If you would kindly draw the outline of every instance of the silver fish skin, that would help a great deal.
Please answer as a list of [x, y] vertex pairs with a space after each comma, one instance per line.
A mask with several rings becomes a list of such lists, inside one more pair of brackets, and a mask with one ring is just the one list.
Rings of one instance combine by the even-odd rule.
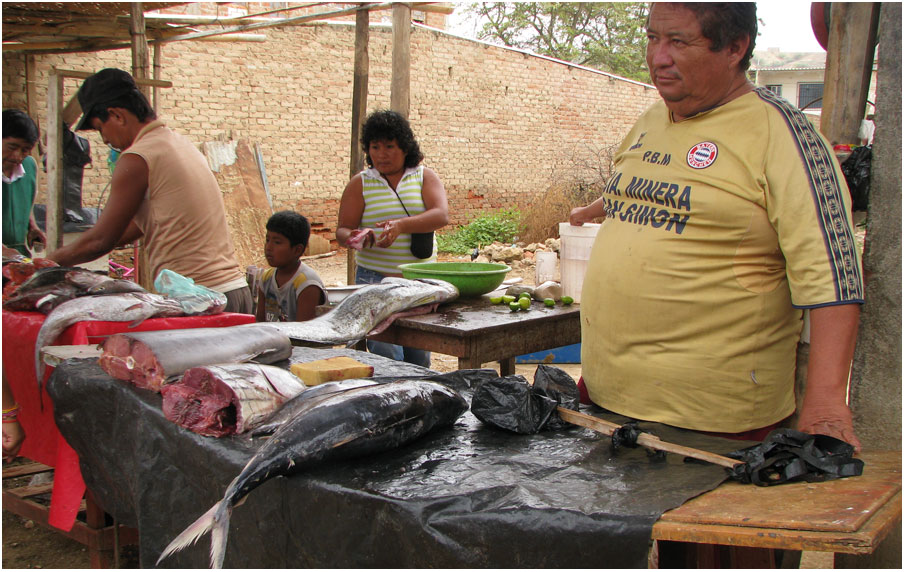
[[273, 363], [289, 358], [292, 352], [290, 339], [276, 330], [261, 328], [250, 330], [243, 326], [231, 326], [113, 334], [101, 343], [103, 352], [98, 364], [112, 377], [130, 382], [141, 388], [159, 391], [168, 379], [179, 375], [193, 367], [227, 363], [238, 363], [252, 360], [262, 363]]
[[295, 417], [279, 429], [261, 447], [227, 488], [223, 498], [171, 542], [163, 551], [157, 562], [195, 542], [206, 532], [211, 531], [211, 568], [221, 568], [224, 560], [229, 522], [233, 508], [254, 489], [273, 477], [293, 474], [312, 464], [328, 459], [362, 456], [397, 448], [422, 436], [434, 428], [452, 425], [468, 407], [466, 401], [456, 391], [437, 383], [420, 380], [407, 380], [358, 388], [333, 394]]
[[43, 383], [45, 369], [41, 359], [41, 352], [44, 346], [52, 345], [63, 331], [72, 324], [84, 321], [107, 321], [132, 322], [136, 325], [148, 318], [176, 316], [182, 315], [182, 309], [178, 303], [155, 294], [145, 293], [124, 293], [99, 296], [88, 296], [76, 298], [63, 303], [50, 312], [39, 330], [35, 346], [35, 369], [37, 376], [39, 392]]
[[311, 320], [302, 322], [266, 322], [238, 327], [267, 327], [276, 329], [293, 340], [336, 345], [355, 342], [364, 338], [382, 322], [394, 314], [416, 307], [449, 302], [458, 298], [458, 289], [449, 282], [429, 279], [416, 280], [388, 277], [378, 284], [367, 285], [357, 290], [339, 303], [335, 308], [323, 315]]
[[237, 364], [231, 363], [196, 367], [186, 370], [180, 380], [161, 388], [164, 416], [179, 425], [202, 435], [218, 437], [226, 435], [242, 433], [258, 426], [285, 402], [306, 390], [303, 382], [287, 370], [273, 366], [249, 363]]
[[321, 384], [307, 389], [289, 400], [267, 417], [251, 432], [252, 436], [264, 436], [273, 434], [277, 429], [297, 415], [312, 407], [317, 403], [334, 394], [361, 387], [377, 385], [376, 381], [364, 378], [358, 379], [349, 379]]

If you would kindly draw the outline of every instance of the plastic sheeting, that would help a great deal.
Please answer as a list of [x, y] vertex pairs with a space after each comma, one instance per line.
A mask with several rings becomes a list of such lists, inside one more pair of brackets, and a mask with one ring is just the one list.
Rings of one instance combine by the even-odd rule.
[[[727, 477], [723, 467], [687, 462], [673, 454], [656, 461], [642, 449], [622, 450], [614, 457], [608, 439], [579, 427], [520, 436], [484, 425], [468, 412], [451, 428], [435, 431], [415, 443], [372, 457], [329, 463], [290, 477], [276, 477], [259, 486], [233, 513], [225, 562], [226, 567], [278, 568], [283, 567], [646, 567], [651, 528], [662, 513], [718, 485]], [[150, 568], [169, 541], [221, 498], [226, 486], [254, 453], [258, 441], [248, 436], [221, 438], [201, 437], [166, 420], [160, 410], [160, 395], [111, 379], [89, 360], [69, 360], [57, 368], [49, 383], [59, 429], [79, 454], [85, 481], [105, 508], [121, 522], [139, 529], [141, 566]], [[344, 354], [375, 366], [375, 376], [431, 373], [415, 366], [351, 350], [295, 348], [291, 362], [303, 362]], [[653, 432], [663, 439], [724, 454], [739, 447], [739, 443], [642, 422], [642, 429]], [[209, 536], [161, 563], [173, 567], [207, 567]], [[475, 381], [496, 374], [485, 369], [439, 376], [468, 397]], [[625, 419], [590, 410], [619, 424]]]

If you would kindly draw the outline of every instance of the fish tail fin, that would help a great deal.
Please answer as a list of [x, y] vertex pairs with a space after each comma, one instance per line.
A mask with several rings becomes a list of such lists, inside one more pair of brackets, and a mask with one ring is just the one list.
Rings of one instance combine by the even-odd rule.
[[232, 506], [222, 502], [221, 505], [213, 516], [212, 520], [211, 543], [210, 554], [211, 568], [216, 569], [222, 569], [225, 554], [229, 522], [232, 510]]
[[211, 529], [214, 523], [215, 514], [225, 501], [220, 501], [214, 505], [205, 513], [189, 526], [172, 541], [162, 552], [157, 561], [157, 565], [165, 558], [179, 551], [196, 542], [200, 537]]

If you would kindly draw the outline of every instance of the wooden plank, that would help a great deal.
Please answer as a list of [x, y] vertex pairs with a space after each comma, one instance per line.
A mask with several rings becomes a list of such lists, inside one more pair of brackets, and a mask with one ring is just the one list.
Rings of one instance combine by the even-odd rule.
[[44, 494], [48, 494], [52, 492], [54, 483], [51, 480], [51, 482], [34, 485], [28, 485], [6, 489], [3, 491], [20, 498], [26, 498]]
[[825, 137], [833, 144], [859, 144], [858, 133], [864, 115], [871, 76], [879, 15], [880, 3], [864, 3], [842, 2], [832, 4], [820, 128]]
[[41, 463], [33, 462], [25, 464], [5, 468], [3, 468], [2, 475], [2, 479], [12, 478], [46, 472], [53, 470], [53, 467], [48, 466]]
[[411, 8], [408, 3], [393, 3], [392, 19], [393, 26], [392, 78], [391, 83], [391, 109], [408, 118], [410, 109], [410, 45], [411, 25]]
[[207, 142], [203, 144], [203, 149], [220, 187], [224, 203], [226, 217], [240, 268], [244, 269], [250, 265], [265, 267], [263, 248], [266, 223], [272, 212], [253, 152], [247, 141], [243, 140], [225, 142]]
[[[798, 550], [829, 551], [856, 554], [871, 553], [901, 518], [901, 452], [864, 452], [865, 470], [862, 476], [819, 483], [794, 483], [765, 488], [731, 482], [727, 483], [664, 514], [653, 527], [652, 539]], [[884, 499], [876, 502], [872, 498]]]
[[784, 528], [798, 530], [833, 531], [857, 531], [871, 515], [901, 490], [901, 463], [894, 464], [890, 459], [872, 458], [865, 461], [864, 474], [858, 477], [815, 483], [800, 482], [771, 487], [760, 487], [732, 482], [726, 483], [710, 494], [700, 496], [668, 513], [668, 520], [699, 524], [735, 524], [765, 528]]

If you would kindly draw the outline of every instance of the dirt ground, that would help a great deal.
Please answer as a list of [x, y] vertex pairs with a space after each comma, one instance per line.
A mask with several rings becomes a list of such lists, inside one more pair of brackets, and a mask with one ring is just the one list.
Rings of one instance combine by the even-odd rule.
[[[86, 549], [80, 544], [52, 530], [4, 510], [2, 521], [2, 569], [61, 569], [90, 567], [89, 557]], [[346, 285], [346, 252], [342, 251], [329, 256], [305, 259], [306, 263], [317, 271], [327, 287]], [[807, 552], [802, 557], [801, 568], [822, 569], [833, 568], [832, 554]], [[534, 264], [515, 263], [507, 278], [521, 277], [523, 284], [535, 285]], [[432, 369], [443, 372], [456, 370], [458, 358], [433, 353], [431, 365]], [[127, 546], [121, 557], [121, 568], [138, 568], [137, 550]], [[531, 364], [516, 364], [516, 372], [532, 380], [536, 366]], [[581, 364], [556, 364], [577, 380], [581, 373]], [[4, 481], [4, 487], [27, 485], [29, 477]], [[444, 256], [441, 261], [468, 261], [468, 257], [460, 258]], [[496, 367], [496, 364], [486, 364], [486, 367]]]

